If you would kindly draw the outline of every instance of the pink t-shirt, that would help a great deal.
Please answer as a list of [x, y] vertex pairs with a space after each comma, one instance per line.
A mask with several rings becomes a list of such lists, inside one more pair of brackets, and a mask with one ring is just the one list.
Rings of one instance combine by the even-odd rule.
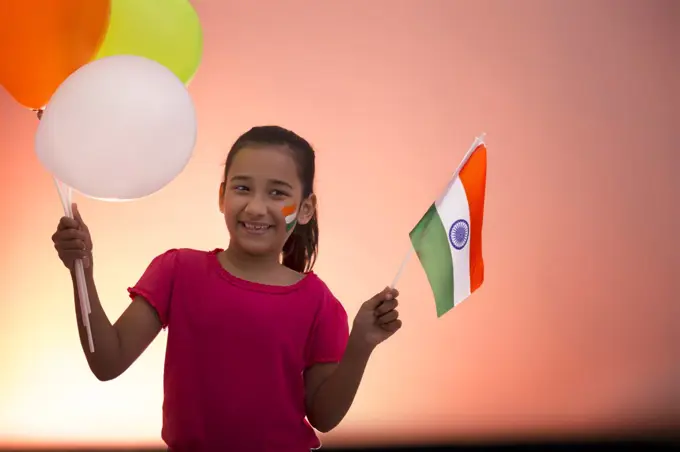
[[229, 450], [243, 452], [306, 452], [321, 445], [306, 419], [303, 371], [314, 363], [338, 362], [344, 353], [349, 333], [347, 313], [318, 276], [310, 272], [299, 282], [290, 286], [271, 286], [245, 281], [230, 274], [219, 263], [216, 250], [209, 252], [174, 248], [155, 258], [137, 284], [129, 290], [131, 297], [141, 295], [155, 308], [168, 334], [164, 374], [164, 393], [162, 438], [173, 452], [215, 450]]

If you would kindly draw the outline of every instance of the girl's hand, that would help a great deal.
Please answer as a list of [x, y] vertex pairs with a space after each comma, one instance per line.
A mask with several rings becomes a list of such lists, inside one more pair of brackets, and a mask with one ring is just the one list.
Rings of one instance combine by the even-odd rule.
[[402, 321], [398, 318], [399, 314], [396, 308], [399, 304], [397, 299], [399, 292], [395, 289], [386, 288], [374, 296], [363, 304], [359, 310], [353, 322], [353, 327], [351, 335], [353, 340], [356, 340], [371, 349], [393, 335], [402, 325]]
[[73, 204], [73, 210], [74, 218], [62, 217], [52, 238], [56, 250], [63, 263], [69, 270], [73, 271], [75, 261], [82, 258], [85, 269], [91, 265], [92, 253], [92, 242], [89, 231], [78, 211], [77, 206]]

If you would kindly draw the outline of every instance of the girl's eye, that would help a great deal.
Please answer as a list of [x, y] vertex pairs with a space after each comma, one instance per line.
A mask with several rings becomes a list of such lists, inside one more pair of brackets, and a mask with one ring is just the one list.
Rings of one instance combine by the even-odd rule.
[[235, 186], [232, 188], [236, 191], [247, 191], [248, 189], [248, 187], [241, 185], [237, 185], [239, 186]]
[[272, 195], [276, 197], [282, 197], [287, 196], [289, 195], [285, 192], [278, 190], [272, 190]]

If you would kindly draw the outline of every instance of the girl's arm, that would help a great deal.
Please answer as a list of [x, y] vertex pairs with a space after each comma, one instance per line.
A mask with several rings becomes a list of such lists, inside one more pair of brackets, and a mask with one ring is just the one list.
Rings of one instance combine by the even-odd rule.
[[366, 345], [365, 341], [357, 339], [356, 335], [352, 334], [349, 339], [346, 351], [340, 363], [316, 364], [309, 368], [305, 373], [307, 416], [310, 423], [315, 429], [323, 433], [327, 433], [338, 425], [346, 415], [355, 397], [373, 348]]
[[161, 330], [161, 323], [154, 308], [141, 297], [137, 296], [115, 323], [112, 325], [101, 305], [94, 280], [92, 264], [85, 271], [91, 311], [89, 318], [95, 353], [90, 353], [86, 331], [82, 323], [79, 298], [75, 274], [71, 272], [74, 291], [75, 306], [81, 344], [90, 368], [94, 375], [101, 381], [111, 380], [122, 374], [141, 354], [150, 344]]
[[390, 337], [401, 328], [401, 321], [398, 317], [397, 302], [398, 290], [386, 288], [362, 305], [354, 320], [352, 329], [342, 358], [339, 363], [319, 364], [312, 365], [305, 373], [306, 404], [307, 418], [314, 428], [325, 433], [336, 427], [346, 415], [355, 397], [371, 354], [377, 345]]

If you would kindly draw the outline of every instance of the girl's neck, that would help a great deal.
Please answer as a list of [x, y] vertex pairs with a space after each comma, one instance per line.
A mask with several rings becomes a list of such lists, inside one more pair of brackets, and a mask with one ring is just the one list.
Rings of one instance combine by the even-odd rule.
[[225, 251], [219, 253], [217, 257], [224, 269], [236, 277], [252, 282], [277, 286], [290, 286], [301, 280], [306, 276], [281, 265], [278, 256], [254, 256], [244, 252], [238, 248], [230, 245]]
[[249, 254], [231, 245], [224, 251], [224, 256], [231, 266], [235, 267], [240, 272], [247, 274], [258, 274], [270, 272], [281, 267], [279, 256], [266, 255], [260, 256]]

